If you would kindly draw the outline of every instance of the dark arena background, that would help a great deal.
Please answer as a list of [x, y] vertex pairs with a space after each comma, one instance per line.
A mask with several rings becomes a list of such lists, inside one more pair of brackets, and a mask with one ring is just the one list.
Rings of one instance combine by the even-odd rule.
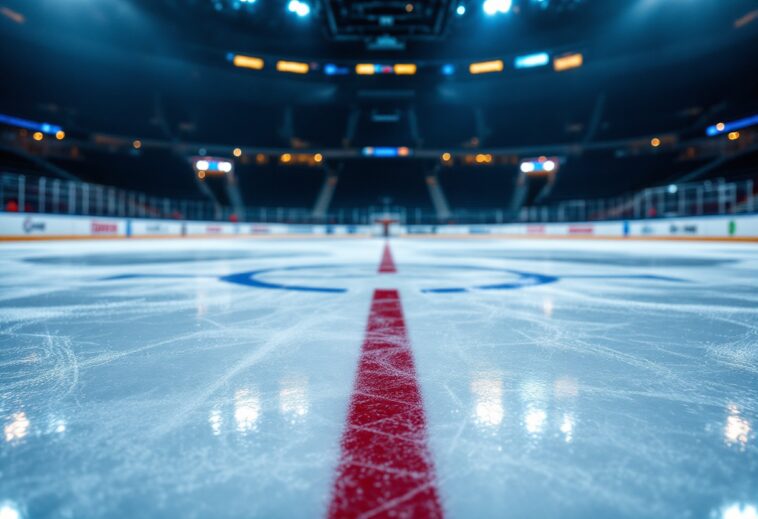
[[0, 519], [237, 518], [758, 519], [758, 3], [754, 0], [0, 0]]

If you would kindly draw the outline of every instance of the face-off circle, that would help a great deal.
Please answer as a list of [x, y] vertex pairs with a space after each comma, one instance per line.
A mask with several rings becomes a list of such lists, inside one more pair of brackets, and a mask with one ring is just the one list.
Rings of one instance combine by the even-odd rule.
[[[386, 285], [385, 277], [377, 275], [375, 264], [331, 264], [329, 265], [307, 265], [273, 268], [237, 273], [221, 277], [220, 281], [256, 288], [306, 292], [331, 293], [345, 293], [358, 284], [363, 287], [373, 284]], [[462, 293], [474, 290], [513, 290], [558, 282], [560, 277], [516, 270], [466, 265], [440, 265], [404, 264], [402, 272], [392, 276], [400, 284], [413, 284], [423, 293]]]

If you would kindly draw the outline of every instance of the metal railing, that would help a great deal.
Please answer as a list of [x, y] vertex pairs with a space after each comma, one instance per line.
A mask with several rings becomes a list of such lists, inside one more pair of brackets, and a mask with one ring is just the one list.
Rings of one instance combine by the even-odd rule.
[[423, 209], [388, 206], [333, 210], [324, 217], [314, 218], [310, 210], [299, 208], [273, 207], [247, 207], [242, 215], [235, 215], [231, 208], [219, 206], [208, 201], [186, 200], [150, 196], [142, 193], [94, 184], [11, 173], [0, 173], [0, 211], [140, 218], [153, 218], [216, 221], [240, 220], [267, 223], [300, 223], [371, 224], [377, 214], [391, 214], [396, 216], [399, 223], [413, 225], [466, 224], [495, 224], [513, 222], [526, 223], [611, 220], [749, 213], [758, 211], [758, 198], [754, 181], [726, 182], [722, 180], [649, 188], [635, 194], [610, 199], [572, 200], [544, 206], [525, 207], [515, 215], [504, 209], [472, 210], [457, 210], [442, 221], [432, 212]]
[[649, 188], [635, 194], [610, 199], [580, 200], [567, 201], [548, 206], [528, 207], [521, 210], [518, 216], [518, 222], [549, 222], [588, 221], [717, 215], [758, 212], [758, 197], [755, 191], [755, 183], [751, 180], [729, 182], [719, 179], [714, 181]]

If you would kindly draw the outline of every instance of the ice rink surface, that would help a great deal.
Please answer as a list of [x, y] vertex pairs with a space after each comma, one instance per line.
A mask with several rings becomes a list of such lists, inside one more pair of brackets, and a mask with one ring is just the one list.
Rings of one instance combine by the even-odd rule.
[[[386, 506], [360, 509], [364, 517], [443, 515], [452, 518], [754, 518], [758, 516], [758, 246], [746, 244], [589, 241], [397, 240], [390, 242], [395, 272], [378, 272], [385, 245], [381, 239], [204, 240], [25, 243], [0, 245], [0, 518], [298, 518], [351, 516], [344, 493], [355, 503], [363, 494], [350, 483], [355, 474], [375, 476], [378, 492], [401, 488]], [[356, 416], [355, 399], [377, 395], [394, 378], [413, 398], [416, 383], [422, 401], [395, 417], [357, 424], [381, 409], [368, 402]], [[407, 336], [405, 367], [397, 368], [369, 343]], [[383, 455], [419, 459], [420, 468], [404, 473], [405, 458], [370, 465], [371, 458]], [[395, 336], [371, 339], [370, 322], [381, 328], [391, 322]], [[397, 290], [398, 302], [376, 303], [377, 289]], [[417, 508], [433, 492], [440, 508]], [[374, 382], [362, 387], [360, 372]], [[370, 434], [348, 440], [351, 431]]]

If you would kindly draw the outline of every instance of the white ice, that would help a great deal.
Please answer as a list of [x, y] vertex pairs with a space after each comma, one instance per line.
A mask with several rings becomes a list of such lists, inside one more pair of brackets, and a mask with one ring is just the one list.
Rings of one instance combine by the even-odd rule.
[[[376, 274], [384, 241], [332, 239], [282, 240], [203, 240], [24, 243], [0, 245], [0, 518], [122, 517], [317, 517], [326, 515], [372, 292], [376, 288], [399, 288], [426, 410], [429, 442], [443, 506], [447, 517], [754, 518], [758, 501], [758, 246], [750, 244], [507, 240], [396, 240], [391, 243], [398, 274]], [[233, 283], [223, 277], [260, 271]], [[338, 291], [287, 290], [294, 286]]]

